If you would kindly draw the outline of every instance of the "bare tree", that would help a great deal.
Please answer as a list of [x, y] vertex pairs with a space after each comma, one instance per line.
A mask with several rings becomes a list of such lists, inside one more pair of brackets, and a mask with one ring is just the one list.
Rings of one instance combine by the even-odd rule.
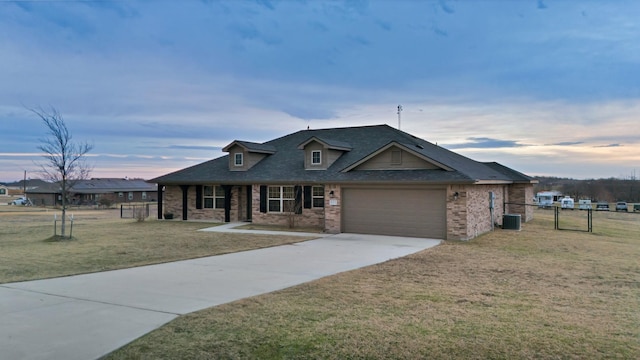
[[40, 165], [42, 174], [45, 179], [54, 183], [59, 184], [61, 193], [62, 216], [61, 227], [61, 236], [65, 237], [66, 212], [68, 204], [69, 191], [77, 181], [88, 178], [92, 169], [85, 161], [85, 155], [94, 148], [88, 143], [79, 143], [72, 141], [72, 137], [61, 114], [54, 107], [48, 112], [40, 108], [41, 109], [29, 109], [34, 113], [44, 122], [47, 128], [47, 138], [41, 139], [38, 149], [44, 152], [43, 157], [46, 161]]

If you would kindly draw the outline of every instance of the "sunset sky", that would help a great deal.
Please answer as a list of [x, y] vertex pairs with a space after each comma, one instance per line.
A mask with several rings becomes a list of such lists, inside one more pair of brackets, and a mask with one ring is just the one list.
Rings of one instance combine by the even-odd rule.
[[302, 129], [385, 124], [398, 127], [397, 105], [403, 105], [400, 129], [479, 161], [495, 161], [530, 175], [591, 178], [640, 176], [640, 1], [302, 1], [126, 0], [118, 1], [0, 0], [0, 181], [16, 181], [23, 177], [38, 178], [39, 142], [47, 133], [41, 121], [29, 108], [57, 109], [64, 117], [75, 139], [95, 144], [88, 160], [94, 165], [93, 177], [134, 177], [151, 178], [223, 155], [221, 148], [236, 139], [261, 143]]

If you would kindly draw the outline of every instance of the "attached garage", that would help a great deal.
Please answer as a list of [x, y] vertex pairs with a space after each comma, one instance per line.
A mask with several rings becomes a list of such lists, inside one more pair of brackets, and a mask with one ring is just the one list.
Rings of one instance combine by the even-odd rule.
[[435, 238], [440, 239], [446, 238], [446, 189], [376, 188], [342, 188], [342, 232]]

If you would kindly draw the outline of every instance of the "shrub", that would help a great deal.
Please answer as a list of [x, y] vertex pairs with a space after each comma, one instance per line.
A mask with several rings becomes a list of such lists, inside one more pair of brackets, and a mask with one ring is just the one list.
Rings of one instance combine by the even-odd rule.
[[106, 208], [108, 208], [112, 206], [112, 201], [108, 198], [100, 198], [98, 202], [100, 206], [102, 206]]

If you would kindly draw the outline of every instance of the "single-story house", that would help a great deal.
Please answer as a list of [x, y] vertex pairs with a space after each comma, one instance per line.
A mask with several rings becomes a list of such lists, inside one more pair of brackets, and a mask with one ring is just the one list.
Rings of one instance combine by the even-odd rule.
[[[68, 200], [70, 204], [79, 205], [98, 204], [101, 198], [108, 199], [111, 203], [143, 202], [156, 201], [158, 192], [155, 184], [149, 183], [142, 179], [100, 178], [93, 178], [88, 180], [80, 180], [73, 183], [69, 191], [69, 196]], [[27, 195], [31, 200], [34, 205], [43, 205], [48, 206], [61, 204], [61, 192], [60, 185], [51, 183], [27, 190]]]
[[82, 203], [96, 203], [102, 198], [107, 198], [114, 203], [139, 202], [152, 202], [157, 200], [157, 188], [155, 184], [149, 183], [142, 179], [102, 178], [94, 178], [92, 179], [79, 181], [73, 185], [71, 192], [73, 202]]
[[534, 179], [500, 164], [478, 162], [386, 125], [303, 130], [263, 143], [235, 140], [222, 149], [227, 155], [150, 180], [158, 185], [158, 218], [168, 213], [186, 220], [196, 219], [226, 222], [249, 221], [259, 224], [289, 225], [293, 216], [298, 226], [317, 227], [329, 233], [347, 232], [465, 240], [491, 230], [495, 224], [502, 224], [502, 214], [520, 214], [523, 222], [533, 218], [533, 208], [524, 205], [527, 199], [532, 199]]
[[9, 196], [9, 190], [7, 186], [3, 185], [0, 184], [0, 196], [7, 197], [5, 196]]

